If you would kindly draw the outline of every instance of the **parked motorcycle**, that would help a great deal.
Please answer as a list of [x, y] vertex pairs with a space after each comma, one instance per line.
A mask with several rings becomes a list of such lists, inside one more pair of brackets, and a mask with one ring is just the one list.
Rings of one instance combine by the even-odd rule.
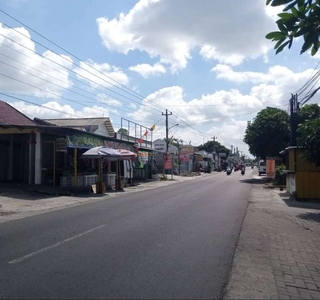
[[244, 175], [245, 173], [245, 171], [243, 170], [241, 170], [241, 175]]
[[211, 166], [206, 166], [204, 169], [204, 173], [211, 173]]

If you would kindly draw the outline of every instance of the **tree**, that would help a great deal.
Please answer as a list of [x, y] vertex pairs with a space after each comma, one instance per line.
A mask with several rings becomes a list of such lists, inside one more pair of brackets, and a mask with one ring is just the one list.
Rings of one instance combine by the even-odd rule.
[[320, 166], [320, 118], [316, 118], [318, 119], [314, 119], [308, 120], [301, 124], [300, 125], [298, 129], [298, 145], [304, 147], [306, 151], [304, 151], [303, 157], [308, 161], [314, 163], [319, 166]]
[[229, 156], [230, 152], [230, 150], [216, 141], [209, 141], [204, 144], [199, 146], [199, 150], [203, 150], [209, 153], [216, 151], [216, 153], [226, 153], [227, 156]]
[[279, 29], [280, 30], [266, 34], [266, 38], [276, 42], [274, 47], [276, 49], [276, 54], [282, 51], [287, 46], [290, 50], [294, 39], [303, 36], [304, 41], [300, 53], [304, 53], [312, 47], [311, 51], [311, 55], [315, 55], [319, 49], [320, 21], [320, 5], [319, 0], [267, 0], [266, 5], [276, 6], [285, 5], [282, 13], [278, 14], [279, 18], [276, 22]]
[[299, 112], [298, 123], [301, 124], [308, 120], [312, 120], [315, 119], [320, 118], [320, 106], [317, 104], [306, 104], [301, 108]]
[[168, 142], [166, 138], [162, 139], [169, 144], [179, 147], [181, 144], [182, 146], [182, 142], [184, 142], [180, 139], [174, 138], [170, 139], [172, 138], [168, 138]]
[[118, 131], [118, 133], [125, 135], [128, 135], [129, 134], [128, 130], [124, 128], [120, 128]]
[[280, 151], [284, 149], [288, 146], [290, 139], [289, 119], [289, 115], [283, 110], [276, 108], [267, 108], [260, 111], [252, 122], [248, 124], [245, 134], [244, 141], [249, 146], [249, 150], [251, 154], [257, 157], [264, 159], [269, 156], [272, 157], [278, 156]]
[[304, 159], [317, 165], [320, 165], [320, 109], [319, 105], [315, 104], [309, 104], [302, 107], [299, 113], [299, 126], [297, 131], [298, 139], [298, 145], [306, 149], [303, 154]]

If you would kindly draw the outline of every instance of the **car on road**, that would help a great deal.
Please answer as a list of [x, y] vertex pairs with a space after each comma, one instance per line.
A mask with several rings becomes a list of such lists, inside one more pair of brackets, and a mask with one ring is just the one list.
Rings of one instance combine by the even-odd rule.
[[260, 160], [259, 162], [258, 169], [259, 176], [263, 175], [261, 174], [266, 174], [266, 162], [264, 160]]

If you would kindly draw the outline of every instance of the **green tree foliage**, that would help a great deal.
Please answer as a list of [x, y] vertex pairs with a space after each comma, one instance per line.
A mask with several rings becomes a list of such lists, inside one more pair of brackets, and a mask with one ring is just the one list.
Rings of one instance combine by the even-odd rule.
[[249, 150], [251, 154], [257, 157], [264, 159], [269, 156], [273, 157], [279, 155], [279, 152], [286, 148], [288, 145], [290, 140], [289, 115], [283, 110], [276, 108], [267, 108], [260, 111], [256, 117], [252, 122], [248, 124], [245, 134], [244, 141], [249, 146]]
[[302, 54], [311, 48], [311, 54], [315, 55], [319, 49], [320, 21], [320, 0], [267, 0], [266, 5], [276, 6], [285, 5], [282, 13], [278, 14], [279, 18], [276, 22], [279, 31], [272, 32], [267, 34], [266, 38], [275, 42], [276, 54], [282, 51], [286, 47], [291, 48], [294, 39], [302, 36], [304, 40], [300, 53]]
[[301, 124], [300, 125], [298, 129], [298, 145], [303, 147], [307, 150], [304, 153], [304, 158], [310, 162], [312, 162], [319, 166], [320, 166], [320, 118], [318, 118], [314, 119], [308, 120]]
[[[168, 138], [168, 143], [170, 144], [178, 147], [178, 146], [182, 145], [183, 141], [180, 139], [174, 138], [170, 139], [172, 138]], [[167, 142], [167, 139], [166, 138], [162, 139]]]
[[204, 144], [199, 146], [199, 150], [203, 150], [209, 153], [211, 153], [215, 151], [217, 153], [226, 153], [227, 157], [229, 156], [230, 152], [230, 150], [216, 141], [209, 141]]
[[298, 138], [298, 145], [303, 147], [307, 150], [304, 153], [304, 157], [307, 161], [317, 164], [315, 165], [320, 165], [320, 109], [319, 105], [315, 104], [309, 104], [302, 107], [299, 113], [299, 127], [297, 132]]
[[125, 135], [128, 135], [128, 130], [124, 128], [120, 128], [118, 131], [118, 133]]
[[320, 106], [317, 104], [306, 104], [300, 109], [298, 121], [300, 125], [301, 124], [306, 121], [315, 119], [320, 118]]

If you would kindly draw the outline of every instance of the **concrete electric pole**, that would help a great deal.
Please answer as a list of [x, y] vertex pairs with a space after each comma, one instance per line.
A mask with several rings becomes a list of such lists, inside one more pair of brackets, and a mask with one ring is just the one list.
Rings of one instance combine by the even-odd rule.
[[165, 115], [166, 119], [166, 154], [168, 154], [168, 147], [169, 145], [168, 141], [169, 143], [168, 138], [169, 131], [168, 122], [168, 116], [173, 114], [171, 113], [173, 112], [168, 112], [167, 108], [165, 113], [162, 113], [162, 115]]

